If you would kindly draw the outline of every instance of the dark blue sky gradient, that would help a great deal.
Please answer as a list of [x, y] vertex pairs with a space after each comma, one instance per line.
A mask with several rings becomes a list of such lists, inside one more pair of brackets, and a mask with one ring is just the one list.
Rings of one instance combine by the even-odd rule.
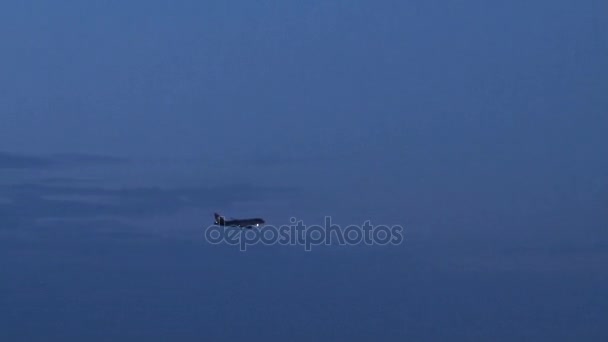
[[[4, 2], [0, 6], [0, 303], [0, 341], [232, 341], [237, 340], [294, 341], [607, 341], [608, 239], [608, 96], [608, 3], [602, 0], [489, 2], [485, 1], [118, 1], [59, 1]], [[326, 215], [339, 225], [371, 223], [403, 226], [405, 239], [400, 246], [319, 246], [307, 253], [302, 246], [253, 246], [243, 253], [233, 246], [208, 244], [203, 236], [215, 210], [234, 217], [262, 217], [277, 227], [295, 217], [307, 224], [322, 224]]]

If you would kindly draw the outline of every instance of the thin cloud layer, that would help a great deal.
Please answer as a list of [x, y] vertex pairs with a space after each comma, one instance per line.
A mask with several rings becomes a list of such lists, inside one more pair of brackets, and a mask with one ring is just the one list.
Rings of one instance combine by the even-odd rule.
[[119, 164], [127, 162], [127, 159], [117, 157], [88, 154], [59, 154], [47, 156], [38, 156], [0, 152], [0, 169], [43, 169], [53, 167], [63, 167], [85, 165], [112, 164]]
[[39, 168], [48, 167], [52, 165], [52, 161], [50, 159], [46, 158], [5, 153], [6, 152], [0, 152], [0, 169], [14, 169], [35, 168]]
[[120, 218], [142, 218], [174, 214], [183, 209], [192, 208], [224, 208], [241, 201], [268, 200], [285, 197], [294, 191], [294, 189], [279, 187], [261, 187], [245, 184], [211, 187], [169, 188], [144, 187], [108, 188], [101, 187], [46, 184], [19, 184], [0, 186], [0, 190], [4, 199], [0, 204], [0, 215], [3, 223], [1, 228], [27, 223], [33, 223], [42, 219], [97, 219]]

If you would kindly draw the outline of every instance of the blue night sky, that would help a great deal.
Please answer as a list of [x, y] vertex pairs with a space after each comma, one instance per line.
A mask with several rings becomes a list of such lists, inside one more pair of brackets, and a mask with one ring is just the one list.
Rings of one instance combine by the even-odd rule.
[[[0, 5], [0, 283], [0, 341], [551, 341], [608, 341], [608, 157], [608, 2], [600, 0], [464, 1], [315, 0], [309, 1], [46, 1], [2, 1]], [[293, 216], [309, 225], [323, 224], [325, 215], [342, 227], [351, 224], [402, 225], [404, 240], [400, 245], [317, 246], [306, 252], [302, 246], [255, 245], [242, 252], [235, 246], [208, 243], [203, 232], [213, 221], [213, 211], [233, 217], [262, 217], [273, 226], [288, 224]]]

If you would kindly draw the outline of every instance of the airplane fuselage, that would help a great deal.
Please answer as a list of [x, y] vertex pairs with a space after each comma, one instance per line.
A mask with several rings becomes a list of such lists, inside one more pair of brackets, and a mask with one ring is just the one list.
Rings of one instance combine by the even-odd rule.
[[231, 226], [243, 228], [250, 228], [257, 227], [263, 224], [264, 220], [257, 218], [252, 219], [236, 220], [225, 221], [223, 225], [226, 226]]

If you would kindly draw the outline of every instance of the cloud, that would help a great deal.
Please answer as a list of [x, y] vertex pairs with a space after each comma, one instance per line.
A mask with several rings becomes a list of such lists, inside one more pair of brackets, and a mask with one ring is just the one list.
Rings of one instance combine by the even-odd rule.
[[291, 193], [296, 189], [281, 187], [260, 187], [247, 184], [237, 184], [226, 186], [218, 186], [178, 188], [142, 187], [108, 188], [93, 186], [59, 185], [53, 183], [49, 184], [24, 184], [0, 186], [0, 190], [4, 199], [0, 204], [1, 228], [6, 228], [6, 224], [17, 225], [24, 223], [33, 223], [47, 219], [92, 219], [129, 218], [146, 218], [174, 214], [184, 209], [205, 207], [214, 210], [224, 208], [241, 201], [256, 201], [283, 198]]
[[0, 152], [0, 169], [35, 169], [55, 167], [64, 167], [86, 165], [111, 164], [117, 164], [126, 162], [127, 160], [122, 158], [89, 154], [58, 154], [46, 156], [38, 156], [17, 154], [4, 152]]
[[0, 152], [0, 169], [11, 169], [34, 168], [39, 168], [48, 167], [52, 165], [52, 161], [47, 158], [19, 155], [11, 154], [3, 152]]
[[68, 165], [99, 164], [121, 164], [127, 162], [128, 160], [124, 158], [117, 157], [111, 156], [95, 155], [89, 154], [56, 154], [52, 156], [52, 158], [56, 164], [63, 165]]

